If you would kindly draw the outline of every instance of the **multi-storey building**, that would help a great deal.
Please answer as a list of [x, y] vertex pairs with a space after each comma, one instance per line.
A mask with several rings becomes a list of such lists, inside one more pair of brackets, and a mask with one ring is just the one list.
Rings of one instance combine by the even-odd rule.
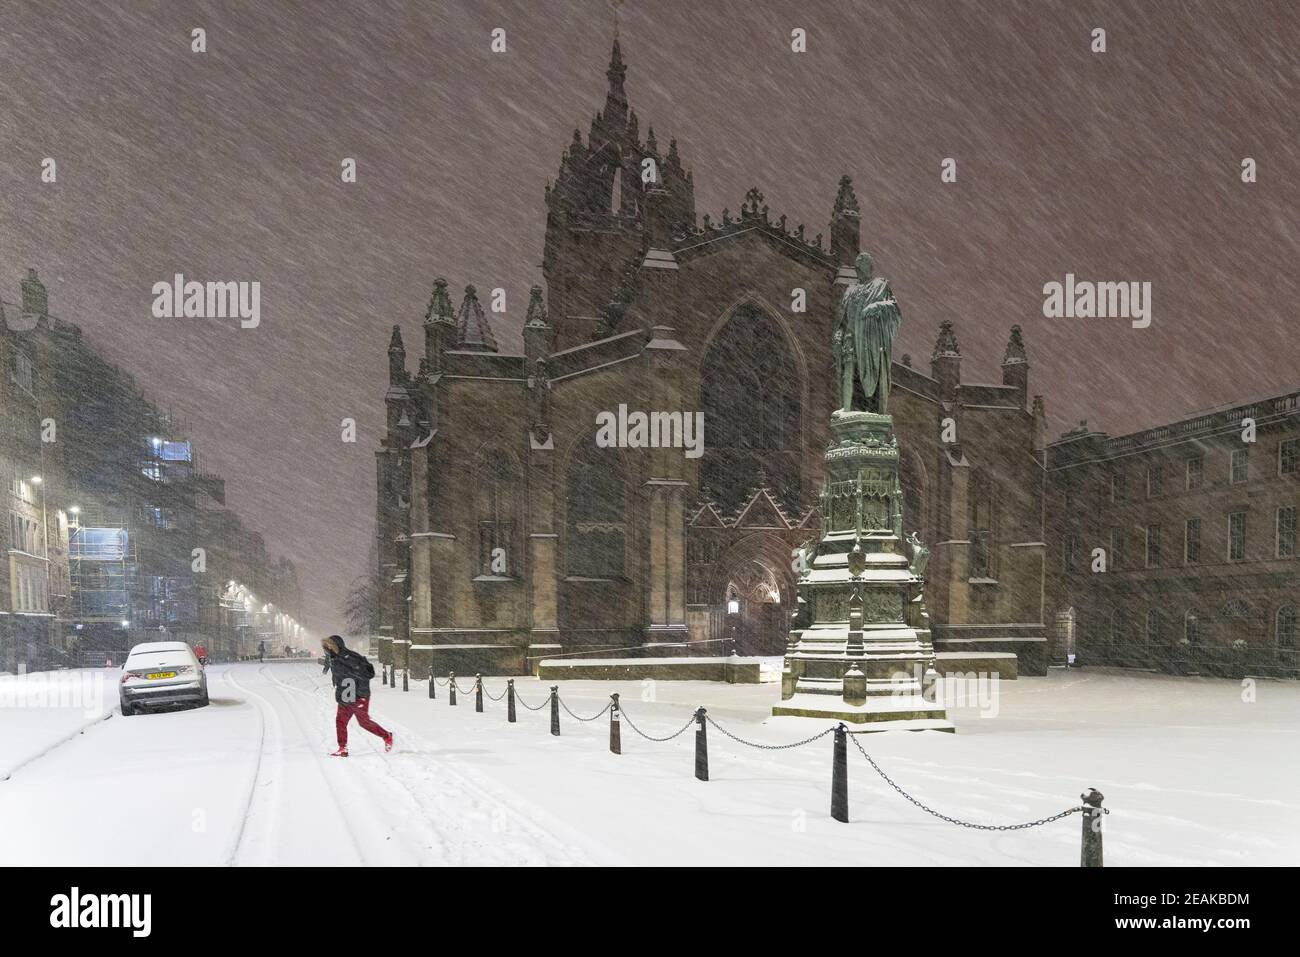
[[[83, 336], [80, 327], [48, 314], [46, 289], [32, 269], [22, 284], [22, 306], [0, 309], [0, 472], [5, 484], [6, 518], [0, 537], [6, 561], [0, 583], [0, 669], [120, 662], [131, 645], [144, 640], [182, 640], [207, 647], [215, 658], [255, 654], [259, 635], [280, 645], [299, 628], [301, 594], [291, 562], [269, 559], [260, 535], [246, 531], [231, 512], [221, 521], [210, 520], [213, 508], [225, 512], [223, 479], [199, 471], [197, 454], [183, 428], [146, 398], [131, 376], [105, 359]], [[221, 613], [237, 604], [227, 593], [239, 592], [238, 613]]]
[[66, 661], [67, 648], [63, 626], [70, 614], [68, 545], [70, 516], [66, 508], [67, 493], [62, 447], [57, 443], [56, 386], [53, 375], [52, 330], [46, 307], [46, 293], [33, 270], [22, 283], [21, 303], [7, 306], [0, 300], [0, 549], [0, 670], [49, 667]]
[[1297, 673], [1297, 612], [1300, 607], [1300, 559], [1297, 550], [1297, 511], [1300, 507], [1300, 392], [1195, 414], [1181, 421], [1116, 438], [1080, 426], [1048, 447], [1051, 554], [1048, 579], [1061, 654], [1069, 644], [1087, 661], [1212, 672]]

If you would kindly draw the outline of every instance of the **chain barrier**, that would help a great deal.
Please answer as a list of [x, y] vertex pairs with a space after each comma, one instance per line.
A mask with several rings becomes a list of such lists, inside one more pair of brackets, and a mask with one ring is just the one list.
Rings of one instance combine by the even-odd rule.
[[456, 683], [456, 688], [459, 693], [463, 695], [469, 695], [474, 693], [475, 688], [472, 684], [469, 689], [465, 689], [460, 686], [459, 682]]
[[[1110, 808], [1083, 805], [1068, 808], [1056, 814], [1037, 820], [1007, 825], [982, 824], [966, 821], [938, 812], [909, 794], [886, 773], [863, 747], [858, 739], [858, 732], [847, 732], [847, 736], [877, 774], [898, 794], [922, 811], [944, 822], [975, 830], [1000, 832], [1021, 830], [1045, 825], [1081, 812], [1099, 810], [1104, 814], [1110, 814]], [[769, 751], [783, 751], [805, 746], [836, 732], [837, 728], [828, 728], [806, 738], [786, 744], [767, 744], [746, 739], [722, 727], [707, 711], [703, 714], [705, 722], [727, 738], [747, 747]], [[619, 719], [640, 737], [651, 742], [664, 743], [678, 738], [698, 722], [700, 711], [693, 713], [679, 730], [664, 736], [651, 735], [639, 729], [621, 704], [618, 711]], [[596, 721], [610, 711], [614, 703], [612, 699], [596, 714], [585, 717], [574, 713], [557, 693], [556, 701], [573, 720], [586, 723]], [[539, 711], [551, 704], [550, 694], [537, 706], [529, 706], [515, 689], [515, 702], [529, 711]], [[483, 687], [483, 692], [493, 703], [502, 700], [509, 690], [508, 686], [498, 695], [492, 695]], [[476, 689], [462, 690], [457, 682], [455, 688], [465, 695]], [[447, 681], [439, 681], [444, 687]]]
[[[960, 826], [978, 830], [993, 831], [1011, 831], [1041, 826], [1090, 809], [1086, 806], [1072, 807], [1049, 817], [1033, 821], [1010, 825], [993, 825], [968, 822], [938, 812], [924, 804], [906, 792], [888, 776], [864, 749], [854, 734], [849, 734], [855, 746], [881, 778], [905, 799], [925, 812], [943, 821]], [[1110, 814], [1109, 808], [1101, 808], [1104, 814]]]
[[679, 731], [664, 737], [657, 737], [644, 733], [632, 722], [624, 708], [620, 704], [619, 715], [620, 719], [638, 735], [647, 740], [660, 743], [669, 741], [677, 738], [697, 722], [696, 714], [692, 714], [686, 723]]
[[835, 728], [829, 728], [808, 738], [792, 743], [780, 745], [773, 745], [749, 741], [739, 737], [716, 723], [712, 717], [706, 713], [705, 720], [725, 736], [739, 743], [756, 749], [778, 751], [796, 748], [808, 744], [834, 732]]
[[515, 697], [516, 703], [522, 706], [529, 711], [538, 711], [548, 706], [550, 701], [549, 694], [537, 707], [529, 706], [521, 697], [517, 689], [516, 688]]
[[590, 717], [581, 717], [570, 710], [563, 700], [556, 695], [560, 705], [569, 716], [580, 722], [588, 722], [593, 721], [601, 717], [611, 709], [613, 703], [612, 700], [606, 704], [604, 708], [596, 714]]

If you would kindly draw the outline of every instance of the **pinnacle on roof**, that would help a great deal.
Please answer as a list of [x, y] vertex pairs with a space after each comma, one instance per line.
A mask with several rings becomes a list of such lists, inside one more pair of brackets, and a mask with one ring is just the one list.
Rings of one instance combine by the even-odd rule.
[[1021, 327], [1015, 324], [1011, 329], [1010, 336], [1002, 363], [1004, 365], [1027, 362], [1027, 356], [1021, 332]]
[[846, 174], [841, 176], [834, 206], [834, 213], [850, 212], [860, 213], [860, 208], [853, 187], [851, 177]]
[[450, 323], [455, 321], [455, 314], [447, 292], [448, 284], [446, 278], [438, 277], [434, 283], [434, 288], [425, 317], [426, 322], [442, 321]]
[[497, 345], [483, 309], [477, 298], [475, 286], [467, 285], [465, 289], [465, 296], [459, 311], [457, 349], [497, 352]]
[[951, 321], [945, 320], [940, 323], [940, 330], [937, 338], [932, 357], [948, 356], [957, 357], [961, 356], [959, 347]]
[[526, 315], [525, 327], [544, 328], [548, 326], [547, 319], [547, 313], [543, 298], [543, 291], [541, 285], [533, 285], [530, 290], [530, 297]]

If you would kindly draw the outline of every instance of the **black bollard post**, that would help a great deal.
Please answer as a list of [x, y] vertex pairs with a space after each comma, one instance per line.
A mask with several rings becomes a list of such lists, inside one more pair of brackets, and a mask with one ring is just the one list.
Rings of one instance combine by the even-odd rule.
[[456, 691], [455, 676], [454, 672], [449, 672], [449, 679], [448, 683], [449, 691], [449, 706], [456, 706], [457, 702]]
[[709, 781], [708, 758], [706, 728], [706, 709], [700, 706], [696, 713], [696, 719], [698, 723], [695, 739], [695, 776], [699, 781]]
[[403, 678], [402, 689], [405, 693], [409, 691], [409, 668], [403, 668]]
[[479, 713], [483, 713], [483, 690], [481, 680], [481, 674], [476, 674], [475, 697], [475, 711]]
[[845, 725], [841, 722], [835, 730], [833, 760], [831, 809], [831, 816], [838, 821], [848, 824], [847, 757], [847, 735]]
[[619, 710], [619, 693], [611, 694], [612, 702], [610, 714], [609, 746], [611, 753], [621, 754], [621, 724]]
[[1103, 794], [1095, 789], [1090, 788], [1080, 796], [1086, 808], [1082, 813], [1082, 830], [1081, 867], [1103, 867], [1102, 808]]
[[436, 698], [436, 692], [435, 694], [436, 685], [435, 674], [432, 662], [429, 669], [429, 684], [428, 697], [432, 700]]
[[387, 686], [388, 684], [387, 665], [381, 663], [381, 679], [383, 686]]
[[552, 686], [551, 691], [550, 707], [551, 719], [551, 734], [554, 736], [560, 736], [559, 710], [558, 695], [558, 686]]
[[516, 723], [516, 709], [515, 696], [514, 679], [508, 679], [507, 692], [507, 707], [508, 723]]

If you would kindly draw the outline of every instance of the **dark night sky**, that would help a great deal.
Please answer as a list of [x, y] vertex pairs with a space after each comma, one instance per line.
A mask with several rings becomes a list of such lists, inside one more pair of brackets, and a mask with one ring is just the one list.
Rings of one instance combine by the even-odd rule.
[[[13, 302], [25, 267], [36, 266], [50, 288], [51, 312], [77, 322], [158, 401], [187, 419], [206, 468], [227, 476], [230, 503], [300, 566], [312, 630], [335, 628], [345, 585], [364, 568], [373, 519], [373, 452], [382, 428], [388, 328], [400, 321], [413, 353], [433, 277], [509, 290], [502, 339], [515, 343], [530, 283], [540, 281], [544, 187], [572, 133], [602, 105], [613, 20], [608, 2], [77, 2], [4, 4], [0, 42], [0, 293]], [[864, 211], [863, 239], [899, 296], [905, 319], [898, 346], [925, 370], [939, 320], [955, 320], [969, 381], [995, 381], [1009, 325], [1022, 324], [1031, 362], [1031, 391], [1045, 393], [1053, 435], [1082, 418], [1111, 433], [1146, 427], [1207, 406], [1297, 388], [1300, 348], [1294, 335], [1300, 200], [1300, 5], [1294, 2], [1175, 3], [630, 1], [620, 16], [630, 102], [664, 147], [672, 135], [695, 176], [698, 211], [717, 217], [757, 184], [777, 214], [825, 232], [839, 174], [852, 174]], [[178, 271], [194, 279], [260, 280], [262, 326], [240, 331], [236, 321], [152, 319], [150, 287]], [[1065, 275], [1153, 283], [1154, 323], [1142, 331], [1121, 320], [1043, 319], [1042, 285]], [[209, 53], [190, 53], [190, 28], [207, 28]], [[359, 183], [340, 183], [342, 157], [358, 158]], [[1241, 157], [1259, 161], [1259, 183], [1240, 183]], [[791, 28], [808, 30], [809, 53], [790, 53]], [[1107, 29], [1109, 53], [1089, 52], [1092, 27]], [[58, 184], [40, 183], [42, 157], [58, 160]], [[358, 420], [358, 444], [340, 442], [339, 420]], [[958, 183], [940, 184], [940, 161], [958, 159]], [[508, 53], [489, 52], [489, 31], [507, 29]]]

